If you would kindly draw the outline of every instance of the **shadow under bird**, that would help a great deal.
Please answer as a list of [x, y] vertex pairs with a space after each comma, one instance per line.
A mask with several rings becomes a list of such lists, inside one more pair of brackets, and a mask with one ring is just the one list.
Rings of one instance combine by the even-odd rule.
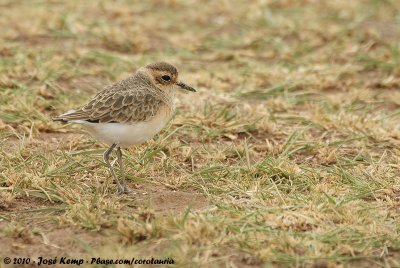
[[[175, 109], [174, 96], [176, 87], [195, 92], [196, 90], [190, 86], [178, 80], [178, 70], [172, 65], [165, 62], [156, 62], [140, 68], [135, 72], [133, 76], [115, 83], [105, 88], [80, 109], [69, 111], [57, 117], [52, 120], [81, 124], [93, 137], [111, 146], [104, 153], [104, 160], [109, 168], [118, 188], [118, 194], [126, 193], [130, 192], [126, 184], [125, 175], [122, 160], [122, 153], [121, 148], [125, 148], [130, 146], [142, 143], [151, 138], [163, 128], [172, 116]], [[110, 154], [115, 148], [122, 178], [121, 183], [118, 179], [110, 162]]]

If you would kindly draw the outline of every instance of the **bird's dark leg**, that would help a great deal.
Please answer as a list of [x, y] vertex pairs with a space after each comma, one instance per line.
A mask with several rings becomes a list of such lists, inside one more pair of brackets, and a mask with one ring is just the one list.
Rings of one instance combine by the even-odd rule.
[[120, 168], [120, 172], [122, 177], [122, 184], [124, 193], [128, 193], [132, 191], [127, 187], [126, 182], [124, 169], [123, 164], [122, 157], [123, 155], [120, 147], [117, 147], [117, 155]]
[[105, 161], [111, 172], [118, 187], [118, 194], [122, 194], [124, 191], [114, 171], [114, 170], [111, 165], [110, 162], [109, 158], [112, 151], [117, 145], [115, 143], [111, 145], [110, 148], [105, 151], [103, 156]]

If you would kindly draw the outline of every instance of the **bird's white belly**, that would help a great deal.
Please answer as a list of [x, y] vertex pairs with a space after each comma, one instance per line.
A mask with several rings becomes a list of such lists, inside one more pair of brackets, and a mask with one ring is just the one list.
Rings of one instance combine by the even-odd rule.
[[156, 134], [161, 131], [170, 118], [170, 113], [162, 113], [148, 121], [142, 122], [136, 122], [131, 124], [115, 123], [88, 123], [86, 122], [82, 124], [85, 129], [95, 138], [110, 145], [114, 143], [121, 147], [128, 147], [133, 145], [142, 143], [151, 138]]

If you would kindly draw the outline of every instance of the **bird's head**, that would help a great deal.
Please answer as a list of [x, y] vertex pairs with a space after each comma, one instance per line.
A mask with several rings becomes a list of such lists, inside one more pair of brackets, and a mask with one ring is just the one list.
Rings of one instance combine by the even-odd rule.
[[194, 88], [178, 80], [178, 72], [176, 68], [172, 65], [168, 63], [164, 62], [155, 62], [144, 67], [146, 73], [150, 76], [157, 87], [161, 89], [172, 89], [175, 85], [181, 88], [189, 91], [196, 92]]

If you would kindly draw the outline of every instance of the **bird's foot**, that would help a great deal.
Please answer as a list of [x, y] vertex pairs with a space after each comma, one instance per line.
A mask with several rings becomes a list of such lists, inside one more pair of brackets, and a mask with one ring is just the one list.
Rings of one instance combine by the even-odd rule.
[[125, 193], [124, 189], [122, 187], [118, 187], [118, 189], [116, 193], [117, 195], [121, 195]]
[[124, 189], [123, 193], [128, 194], [135, 192], [134, 191], [125, 186]]

